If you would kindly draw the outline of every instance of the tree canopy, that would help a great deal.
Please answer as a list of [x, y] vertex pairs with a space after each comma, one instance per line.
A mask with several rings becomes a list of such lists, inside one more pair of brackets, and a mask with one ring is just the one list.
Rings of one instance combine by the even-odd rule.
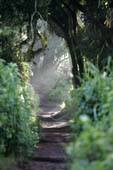
[[[113, 52], [112, 46], [113, 44], [112, 31], [113, 27], [113, 2], [110, 0], [94, 0], [96, 1], [88, 0], [60, 0], [62, 1], [54, 0], [36, 0], [30, 1], [32, 0], [27, 1], [23, 0], [20, 1], [8, 0], [5, 1], [1, 0], [0, 11], [0, 17], [1, 21], [0, 23], [2, 27], [6, 26], [10, 26], [14, 31], [14, 27], [18, 27], [21, 33], [22, 29], [21, 29], [23, 25], [26, 25], [27, 33], [27, 37], [29, 40], [32, 39], [30, 46], [31, 50], [35, 40], [33, 34], [37, 34], [41, 38], [42, 38], [36, 29], [37, 20], [40, 18], [46, 20], [52, 29], [54, 29], [57, 33], [61, 32], [60, 35], [64, 37], [66, 41], [71, 55], [72, 65], [73, 65], [72, 72], [74, 76], [74, 84], [79, 85], [80, 81], [78, 77], [82, 77], [84, 70], [84, 61], [88, 59], [93, 62], [97, 64], [101, 70], [106, 63], [108, 56], [112, 56]], [[2, 40], [2, 49], [4, 44]], [[60, 29], [56, 29], [57, 26]], [[21, 44], [23, 40], [19, 43]]]

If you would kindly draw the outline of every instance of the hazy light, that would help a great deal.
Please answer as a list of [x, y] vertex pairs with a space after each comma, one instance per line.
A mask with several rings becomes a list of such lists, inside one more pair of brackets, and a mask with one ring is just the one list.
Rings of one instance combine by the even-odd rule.
[[65, 102], [64, 102], [60, 105], [61, 109], [64, 109], [66, 105], [65, 106]]

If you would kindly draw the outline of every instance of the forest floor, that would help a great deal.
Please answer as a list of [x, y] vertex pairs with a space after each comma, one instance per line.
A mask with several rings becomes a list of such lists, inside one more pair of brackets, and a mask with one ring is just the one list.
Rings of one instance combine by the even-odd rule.
[[43, 95], [41, 95], [40, 98], [40, 105], [41, 111], [38, 116], [40, 117], [41, 121], [41, 127], [42, 125], [41, 132], [40, 142], [38, 145], [33, 155], [32, 160], [29, 161], [29, 163], [22, 165], [21, 169], [19, 170], [67, 170], [68, 168], [68, 158], [66, 154], [65, 149], [66, 146], [70, 140], [71, 139], [70, 134], [69, 118], [70, 118], [69, 114], [62, 111], [59, 105], [55, 103], [48, 101], [48, 99]]

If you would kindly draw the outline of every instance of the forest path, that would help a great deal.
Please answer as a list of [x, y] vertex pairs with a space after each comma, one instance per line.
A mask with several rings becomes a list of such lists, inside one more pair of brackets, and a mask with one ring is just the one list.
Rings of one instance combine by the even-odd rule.
[[67, 144], [70, 140], [70, 132], [69, 119], [69, 115], [66, 113], [61, 111], [59, 106], [55, 103], [50, 102], [43, 96], [42, 98], [42, 96], [40, 105], [42, 110], [41, 111], [39, 114], [40, 120], [41, 118], [41, 126], [42, 126], [40, 142], [38, 145], [38, 146], [33, 155], [32, 160], [28, 163], [30, 164], [25, 165], [24, 170], [67, 170], [68, 164], [68, 159], [65, 150], [65, 148]]

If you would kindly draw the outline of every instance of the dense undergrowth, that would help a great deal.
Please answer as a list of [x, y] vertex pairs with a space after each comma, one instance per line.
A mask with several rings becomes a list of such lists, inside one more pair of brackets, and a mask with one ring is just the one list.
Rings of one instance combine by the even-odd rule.
[[60, 102], [60, 103], [67, 100], [68, 99], [70, 99], [70, 90], [72, 86], [72, 81], [69, 79], [65, 80], [60, 80], [55, 84], [54, 89], [53, 87], [50, 91], [49, 89], [48, 95], [47, 95], [49, 100], [52, 101], [56, 102]]
[[[101, 73], [94, 65], [90, 64], [87, 65], [87, 70], [84, 76], [84, 80], [82, 81], [82, 85], [78, 88], [72, 91], [72, 98], [68, 106], [73, 115], [74, 119], [72, 126], [73, 131], [75, 140], [71, 142], [67, 150], [68, 153], [71, 158], [70, 169], [73, 170], [85, 170], [83, 169], [92, 170], [111, 170], [113, 166], [113, 75], [112, 68], [110, 71], [110, 66], [106, 67], [106, 72]], [[105, 73], [109, 74], [105, 76]]]
[[[4, 159], [4, 163], [5, 161], [5, 157], [12, 157], [10, 156], [17, 158], [22, 157], [26, 158], [30, 156], [39, 139], [38, 130], [39, 132], [39, 121], [37, 118], [36, 114], [39, 109], [38, 104], [39, 103], [37, 98], [36, 97], [32, 88], [28, 82], [28, 77], [26, 81], [25, 81], [20, 73], [16, 64], [12, 63], [7, 64], [4, 60], [0, 60], [0, 160]], [[26, 78], [24, 74], [23, 76]]]

